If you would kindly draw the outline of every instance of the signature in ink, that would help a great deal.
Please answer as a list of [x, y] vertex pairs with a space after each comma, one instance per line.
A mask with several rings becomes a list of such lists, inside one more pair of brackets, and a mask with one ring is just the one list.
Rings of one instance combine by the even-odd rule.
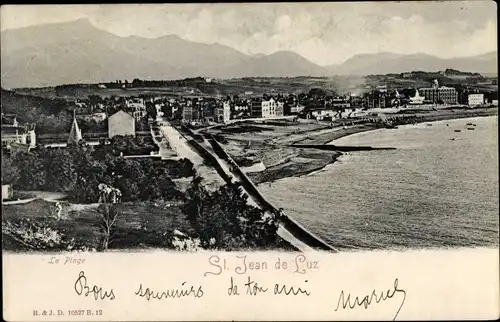
[[394, 282], [393, 287], [385, 292], [381, 291], [379, 296], [374, 288], [370, 295], [366, 295], [361, 299], [357, 295], [351, 302], [351, 294], [348, 294], [346, 298], [343, 290], [341, 291], [335, 311], [338, 311], [339, 308], [346, 309], [346, 308], [353, 309], [362, 305], [366, 310], [374, 300], [376, 304], [387, 300], [393, 298], [396, 294], [400, 293], [403, 297], [400, 305], [393, 319], [395, 321], [399, 313], [405, 302], [406, 296], [406, 291], [402, 289], [398, 288], [398, 278], [396, 278]]
[[86, 298], [91, 292], [95, 300], [103, 300], [107, 298], [111, 300], [115, 299], [113, 288], [109, 291], [104, 291], [103, 293], [102, 287], [95, 285], [91, 288], [87, 285], [87, 279], [84, 272], [81, 271], [74, 285], [75, 292], [79, 295], [83, 294]]

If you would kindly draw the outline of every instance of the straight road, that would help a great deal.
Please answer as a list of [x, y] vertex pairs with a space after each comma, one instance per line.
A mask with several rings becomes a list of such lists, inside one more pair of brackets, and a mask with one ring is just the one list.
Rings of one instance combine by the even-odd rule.
[[160, 129], [164, 136], [168, 141], [171, 147], [177, 154], [180, 157], [189, 159], [196, 166], [203, 165], [203, 158], [192, 149], [186, 139], [173, 127], [167, 122], [163, 121], [161, 124]]
[[215, 190], [224, 184], [224, 180], [219, 175], [216, 170], [205, 165], [203, 157], [199, 155], [196, 151], [192, 149], [185, 137], [176, 129], [167, 122], [163, 121], [160, 126], [160, 130], [169, 143], [171, 148], [176, 152], [178, 158], [187, 158], [193, 163], [194, 167], [200, 176], [204, 178], [204, 181], [211, 190]]

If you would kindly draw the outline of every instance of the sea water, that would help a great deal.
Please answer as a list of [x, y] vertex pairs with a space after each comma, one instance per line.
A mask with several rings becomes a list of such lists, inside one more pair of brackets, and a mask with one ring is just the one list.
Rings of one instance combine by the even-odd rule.
[[384, 129], [356, 134], [330, 142], [337, 145], [367, 145], [375, 147], [395, 147], [397, 150], [381, 150], [345, 153], [337, 162], [311, 175], [279, 180], [271, 185], [263, 184], [258, 187], [275, 206], [284, 208], [286, 214], [297, 220], [304, 226], [333, 246], [344, 250], [367, 249], [404, 249], [483, 246], [498, 246], [499, 237], [498, 118], [490, 117], [453, 120], [402, 126], [397, 129]]

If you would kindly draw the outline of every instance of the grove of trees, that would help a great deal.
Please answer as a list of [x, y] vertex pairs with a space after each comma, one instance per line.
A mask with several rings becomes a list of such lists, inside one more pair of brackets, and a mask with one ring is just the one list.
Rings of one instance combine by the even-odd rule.
[[1, 89], [1, 99], [2, 113], [13, 114], [17, 114], [17, 120], [21, 123], [37, 123], [36, 131], [40, 134], [66, 133], [70, 130], [72, 118], [72, 113], [67, 112], [70, 105], [67, 101], [59, 99], [52, 99], [26, 95], [20, 95], [13, 92]]
[[97, 186], [102, 183], [116, 187], [122, 191], [122, 201], [166, 199], [175, 199], [183, 196], [171, 179], [192, 176], [194, 172], [193, 165], [189, 160], [169, 161], [153, 160], [149, 158], [126, 158], [114, 155], [111, 151], [97, 150], [85, 144], [79, 144], [55, 149], [40, 147], [27, 153], [17, 153], [11, 156], [2, 154], [2, 182], [12, 184], [14, 189], [25, 190], [39, 190], [63, 192], [67, 193], [71, 201], [82, 203], [88, 203], [97, 202], [98, 198]]
[[213, 192], [207, 191], [203, 185], [201, 177], [195, 176], [186, 192], [185, 197], [183, 211], [195, 232], [195, 238], [200, 239], [202, 249], [219, 249], [232, 250], [248, 248], [257, 249], [262, 249], [274, 246], [278, 238], [277, 232], [278, 228], [277, 218], [268, 216], [266, 217], [261, 209], [248, 205], [247, 200], [248, 196], [242, 193], [242, 189], [238, 183], [230, 183]]

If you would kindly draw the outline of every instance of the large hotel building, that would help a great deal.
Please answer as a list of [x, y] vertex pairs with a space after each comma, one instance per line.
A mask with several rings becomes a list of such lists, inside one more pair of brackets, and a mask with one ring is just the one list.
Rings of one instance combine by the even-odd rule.
[[434, 103], [439, 103], [441, 102], [445, 104], [456, 104], [458, 101], [458, 94], [455, 88], [442, 86], [440, 88], [437, 80], [434, 81], [432, 88], [421, 88], [419, 91], [421, 95], [425, 97], [425, 100], [430, 101]]

